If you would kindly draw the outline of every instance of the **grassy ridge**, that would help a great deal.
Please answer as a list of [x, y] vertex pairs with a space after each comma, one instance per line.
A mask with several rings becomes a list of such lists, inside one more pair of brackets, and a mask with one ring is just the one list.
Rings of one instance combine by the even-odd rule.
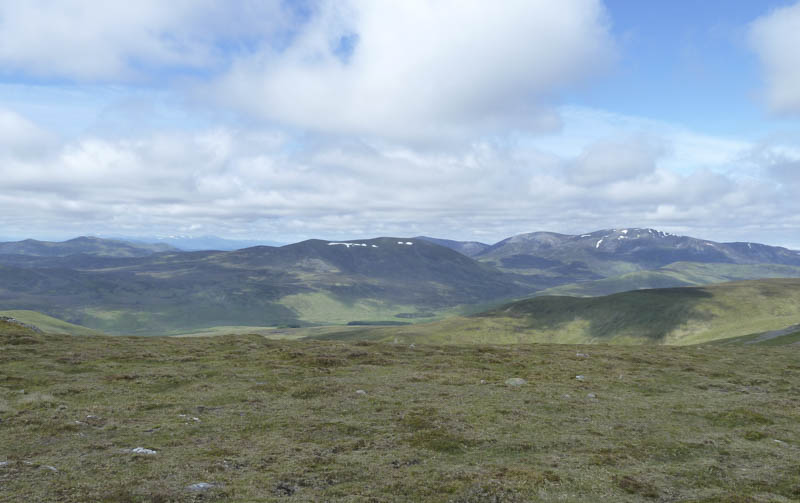
[[15, 319], [27, 324], [33, 325], [45, 332], [53, 334], [63, 334], [76, 336], [99, 335], [102, 333], [85, 327], [69, 323], [64, 321], [35, 311], [19, 310], [11, 310], [9, 311], [0, 311], [0, 316], [7, 316]]
[[[521, 501], [650, 501], [717, 502], [796, 501], [800, 494], [797, 459], [800, 436], [796, 391], [800, 385], [800, 367], [793, 352], [765, 347], [581, 347], [558, 345], [487, 346], [417, 346], [365, 343], [271, 341], [259, 336], [176, 339], [157, 338], [41, 336], [22, 345], [0, 328], [0, 502], [300, 501], [431, 501], [436, 502]], [[216, 485], [205, 492], [192, 492], [187, 487], [200, 481]], [[503, 384], [511, 376], [527, 380], [520, 388]], [[154, 450], [153, 455], [131, 453], [136, 446]]]
[[758, 279], [800, 277], [800, 267], [776, 264], [737, 264], [678, 262], [655, 270], [639, 271], [603, 279], [569, 284], [551, 288], [538, 292], [542, 295], [599, 296], [640, 289], [665, 288], [688, 286], [697, 286], [736, 281]]
[[669, 344], [674, 345], [694, 344], [780, 329], [800, 322], [800, 279], [773, 279], [771, 280], [735, 282], [704, 287], [643, 290], [621, 293], [603, 297], [538, 297], [512, 303], [478, 315], [448, 319], [439, 322], [409, 327], [375, 329], [370, 332], [343, 332], [326, 335], [330, 339], [357, 339], [367, 337], [371, 340], [445, 344], [487, 343], [496, 344], [544, 342], [549, 343]]

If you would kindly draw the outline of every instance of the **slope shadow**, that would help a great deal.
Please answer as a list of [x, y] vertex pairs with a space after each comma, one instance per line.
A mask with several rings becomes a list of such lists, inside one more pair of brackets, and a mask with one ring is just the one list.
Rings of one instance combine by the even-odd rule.
[[698, 288], [668, 288], [626, 292], [602, 297], [582, 298], [559, 296], [538, 297], [510, 304], [480, 316], [508, 316], [527, 319], [526, 328], [537, 330], [556, 330], [568, 323], [578, 320], [589, 321], [588, 336], [605, 340], [621, 333], [657, 341], [664, 339], [668, 334], [689, 320], [709, 320], [713, 315], [696, 310], [697, 304], [713, 296], [708, 291]]

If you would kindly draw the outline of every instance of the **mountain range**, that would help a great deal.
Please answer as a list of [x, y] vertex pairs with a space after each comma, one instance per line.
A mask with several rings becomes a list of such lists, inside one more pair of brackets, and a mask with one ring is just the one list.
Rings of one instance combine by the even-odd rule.
[[800, 252], [756, 243], [719, 243], [647, 229], [614, 229], [575, 235], [539, 232], [510, 237], [493, 245], [431, 238], [384, 238], [342, 241], [309, 240], [281, 247], [259, 246], [232, 251], [181, 251], [165, 243], [149, 244], [85, 237], [57, 243], [30, 240], [0, 244], [0, 310], [36, 310], [72, 323], [112, 333], [175, 333], [217, 326], [265, 326], [429, 321], [513, 300], [542, 294], [597, 295], [644, 288], [709, 284], [724, 281], [777, 277], [800, 277]]

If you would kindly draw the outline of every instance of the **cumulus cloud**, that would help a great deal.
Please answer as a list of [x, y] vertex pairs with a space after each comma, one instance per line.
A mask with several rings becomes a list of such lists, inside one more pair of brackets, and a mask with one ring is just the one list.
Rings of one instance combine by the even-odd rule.
[[257, 117], [316, 131], [410, 138], [433, 136], [455, 136], [499, 127], [550, 130], [559, 125], [558, 117], [548, 106], [551, 96], [607, 64], [613, 58], [614, 50], [603, 5], [599, 0], [510, 0], [498, 4], [476, 0], [409, 1], [405, 2], [351, 0], [344, 2], [319, 2], [310, 21], [304, 25], [288, 47], [280, 51], [263, 51], [237, 59], [231, 70], [207, 90], [208, 95]]
[[153, 70], [174, 69], [212, 71], [225, 64], [229, 52], [256, 46], [287, 29], [292, 16], [275, 0], [256, 2], [241, 0], [218, 2], [211, 0], [138, 0], [134, 2], [119, 0], [32, 0], [28, 1], [0, 0], [0, 65], [5, 73], [16, 72], [25, 75], [72, 80], [119, 82], [149, 80]]
[[778, 8], [759, 18], [751, 24], [749, 32], [750, 43], [760, 59], [764, 69], [767, 86], [766, 97], [771, 109], [778, 113], [800, 115], [800, 51], [800, 2], [794, 5]]

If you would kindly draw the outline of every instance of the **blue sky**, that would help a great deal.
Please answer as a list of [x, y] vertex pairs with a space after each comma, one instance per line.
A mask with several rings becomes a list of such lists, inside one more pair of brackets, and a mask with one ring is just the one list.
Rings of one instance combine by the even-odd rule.
[[800, 4], [794, 2], [577, 0], [439, 1], [249, 1], [97, 2], [74, 0], [23, 3], [0, 0], [0, 179], [0, 237], [65, 238], [81, 234], [122, 235], [216, 234], [224, 237], [288, 242], [311, 237], [338, 239], [387, 235], [427, 235], [492, 242], [517, 233], [540, 230], [580, 233], [606, 227], [650, 227], [717, 240], [758, 241], [800, 248], [800, 204], [793, 195], [800, 186], [800, 73]]

